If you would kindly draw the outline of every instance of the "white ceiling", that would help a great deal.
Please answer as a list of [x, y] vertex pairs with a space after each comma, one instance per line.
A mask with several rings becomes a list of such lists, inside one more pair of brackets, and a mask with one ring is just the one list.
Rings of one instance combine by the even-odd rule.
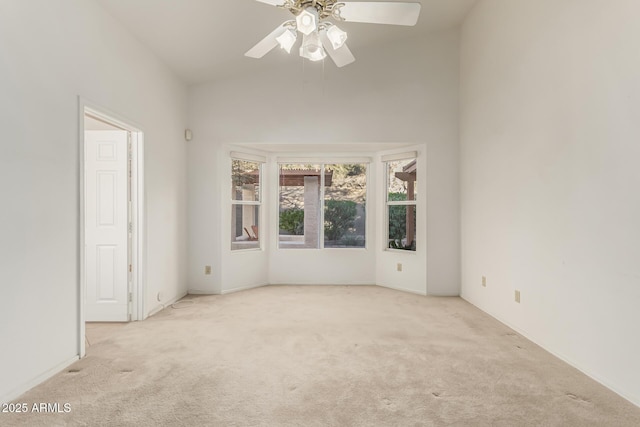
[[[257, 71], [279, 59], [273, 52], [260, 60], [245, 58], [243, 54], [280, 24], [292, 16], [287, 11], [252, 0], [126, 0], [96, 0], [143, 43], [148, 47], [184, 81], [191, 84], [204, 82], [240, 72]], [[357, 58], [358, 48], [382, 39], [389, 40], [406, 38], [459, 25], [476, 0], [419, 0], [422, 5], [421, 15], [416, 27], [345, 23], [340, 25], [350, 34], [348, 43]]]

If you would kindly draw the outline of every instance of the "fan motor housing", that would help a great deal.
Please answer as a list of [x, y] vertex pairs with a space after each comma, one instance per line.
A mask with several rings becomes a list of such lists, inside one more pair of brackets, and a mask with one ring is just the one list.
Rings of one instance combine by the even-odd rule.
[[341, 20], [339, 13], [339, 9], [343, 4], [338, 2], [337, 0], [286, 0], [284, 4], [281, 7], [286, 9], [296, 16], [306, 9], [311, 7], [317, 10], [320, 19], [335, 18], [333, 19]]

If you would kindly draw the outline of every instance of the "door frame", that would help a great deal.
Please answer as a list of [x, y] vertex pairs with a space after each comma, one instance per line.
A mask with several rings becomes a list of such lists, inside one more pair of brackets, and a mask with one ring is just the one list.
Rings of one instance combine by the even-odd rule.
[[145, 306], [146, 249], [145, 230], [145, 224], [146, 212], [144, 202], [144, 134], [142, 129], [133, 122], [117, 114], [79, 97], [78, 124], [79, 155], [78, 160], [78, 191], [79, 197], [78, 212], [79, 216], [78, 245], [78, 257], [79, 261], [78, 278], [78, 354], [81, 359], [86, 354], [85, 337], [85, 290], [86, 286], [85, 243], [85, 214], [84, 210], [85, 196], [84, 170], [85, 166], [85, 140], [84, 136], [85, 130], [84, 122], [87, 115], [131, 133], [131, 205], [130, 209], [131, 221], [131, 252], [130, 256], [132, 269], [130, 296], [131, 304], [130, 321], [144, 320]]

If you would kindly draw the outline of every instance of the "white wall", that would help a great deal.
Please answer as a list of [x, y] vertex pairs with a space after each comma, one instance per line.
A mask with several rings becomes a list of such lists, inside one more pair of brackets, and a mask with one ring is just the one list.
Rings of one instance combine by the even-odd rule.
[[[223, 149], [213, 144], [201, 143], [202, 136], [198, 136], [198, 130], [192, 126], [194, 139], [188, 143], [188, 214], [189, 218], [188, 237], [188, 288], [190, 293], [205, 294], [220, 294], [222, 290], [222, 248], [221, 217], [222, 211], [220, 203], [222, 196], [222, 184], [220, 178], [226, 163]], [[212, 275], [205, 275], [205, 266], [212, 266]]]
[[[220, 294], [268, 284], [268, 254], [267, 250], [269, 233], [261, 229], [262, 250], [240, 251], [231, 251], [230, 235], [231, 221], [231, 151], [239, 151], [267, 158], [265, 153], [240, 147], [202, 143], [195, 138], [189, 145], [189, 251], [189, 292], [195, 294]], [[262, 204], [260, 224], [267, 224], [266, 202]], [[262, 198], [267, 201], [270, 196], [268, 186], [262, 186]], [[205, 274], [205, 266], [212, 266], [212, 274]], [[268, 172], [266, 166], [263, 170], [263, 183], [267, 178]]]
[[[212, 201], [212, 192], [218, 188], [211, 169], [226, 144], [242, 143], [305, 144], [396, 143], [427, 144], [426, 164], [430, 172], [428, 213], [424, 218], [430, 218], [428, 243], [434, 246], [433, 264], [429, 272], [435, 294], [455, 294], [459, 291], [458, 222], [458, 148], [458, 31], [454, 29], [412, 38], [392, 44], [357, 50], [355, 63], [340, 70], [327, 63], [323, 73], [321, 64], [302, 64], [293, 60], [283, 61], [282, 66], [256, 74], [242, 74], [229, 79], [192, 87], [190, 91], [190, 126], [194, 132], [194, 139], [189, 145], [190, 258], [189, 281], [191, 289], [218, 291], [222, 286], [212, 277], [202, 275], [204, 263], [219, 263], [220, 258], [208, 240], [215, 239], [218, 205]], [[299, 283], [302, 277], [309, 277], [308, 268], [318, 268], [313, 283], [349, 281], [371, 283], [376, 260], [372, 254], [339, 255], [345, 263], [344, 269], [329, 271], [336, 257], [328, 251], [322, 254], [322, 262], [318, 262], [317, 250], [291, 256], [288, 270], [282, 270], [280, 261], [270, 260], [270, 279], [278, 283]], [[423, 257], [416, 261], [424, 266], [427, 260]], [[356, 263], [349, 270], [349, 260]]]
[[160, 290], [167, 301], [186, 292], [186, 147], [182, 136], [186, 121], [186, 88], [145, 49], [95, 3], [82, 0], [5, 0], [0, 3], [0, 125], [2, 132], [0, 148], [0, 193], [3, 197], [0, 212], [0, 301], [4, 302], [0, 315], [0, 402], [13, 397], [35, 382], [70, 362], [78, 353], [78, 252], [79, 193], [78, 187], [78, 95], [140, 125], [145, 132], [145, 167], [148, 247], [147, 312], [157, 307], [156, 295]]
[[[461, 168], [463, 297], [634, 402], [640, 406], [640, 344], [638, 329], [640, 322], [640, 167], [640, 25], [640, 2], [633, 0], [517, 0], [484, 0], [475, 7], [463, 26], [461, 48]], [[514, 303], [514, 289], [521, 290], [522, 304]], [[488, 276], [487, 288], [481, 287], [481, 275]]]
[[[377, 247], [377, 238], [375, 231], [377, 195], [373, 188], [373, 181], [376, 175], [377, 165], [372, 161], [368, 166], [368, 183], [366, 202], [366, 248], [348, 248], [304, 249], [278, 248], [279, 230], [279, 204], [277, 192], [269, 201], [270, 210], [269, 229], [269, 284], [300, 285], [371, 285], [377, 283], [374, 266]], [[315, 159], [320, 163], [324, 162], [329, 163], [336, 161], [353, 162], [369, 158], [373, 159], [373, 153], [364, 152], [336, 153], [327, 156], [326, 153], [314, 152], [297, 157]], [[297, 156], [282, 154], [271, 157], [269, 188], [278, 188], [278, 160], [285, 161]]]

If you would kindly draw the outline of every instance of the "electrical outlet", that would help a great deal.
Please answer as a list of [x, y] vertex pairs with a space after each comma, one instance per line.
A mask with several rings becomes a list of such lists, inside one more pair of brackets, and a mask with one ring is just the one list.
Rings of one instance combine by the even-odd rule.
[[205, 265], [205, 272], [204, 270], [205, 275], [211, 275], [212, 273], [212, 267], [207, 265], [206, 267]]
[[515, 301], [516, 303], [520, 303], [521, 297], [520, 292], [519, 290], [515, 290]]
[[402, 263], [397, 263], [397, 270], [398, 272], [402, 272], [403, 271], [403, 267]]
[[486, 277], [484, 276], [482, 276], [482, 280], [481, 283], [483, 287], [484, 287], [488, 286], [486, 284]]

